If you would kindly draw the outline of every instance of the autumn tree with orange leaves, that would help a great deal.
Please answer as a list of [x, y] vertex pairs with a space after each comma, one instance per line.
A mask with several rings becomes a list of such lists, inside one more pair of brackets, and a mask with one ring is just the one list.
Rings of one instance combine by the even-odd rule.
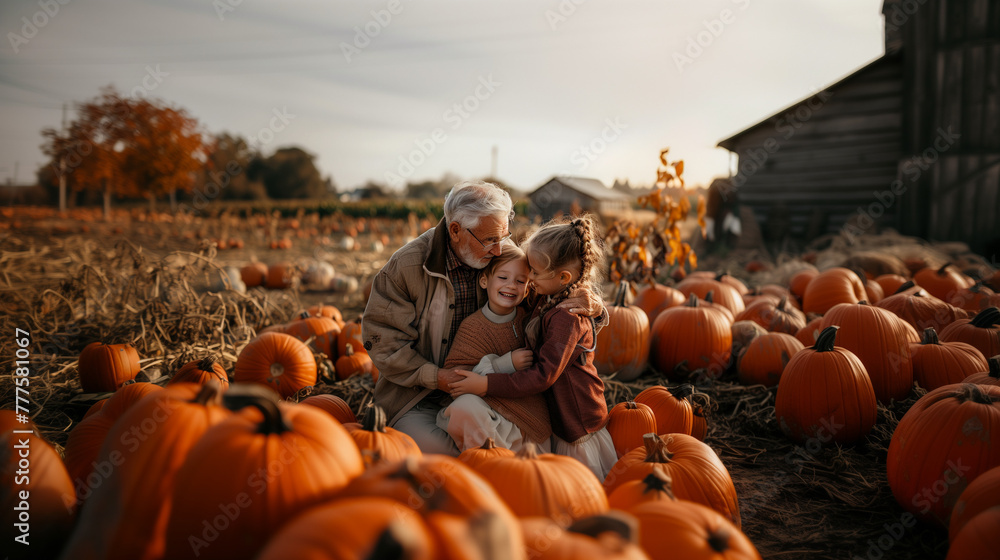
[[152, 205], [157, 197], [169, 195], [173, 203], [176, 191], [190, 192], [205, 159], [206, 147], [198, 122], [182, 109], [171, 107], [159, 100], [123, 97], [112, 86], [103, 89], [100, 96], [77, 107], [78, 117], [63, 131], [47, 128], [41, 133], [46, 140], [41, 149], [52, 158], [52, 165], [57, 177], [61, 175], [68, 187], [76, 191], [97, 191], [103, 195], [105, 220], [109, 218], [112, 197], [147, 197]]
[[[660, 152], [660, 164], [657, 170], [656, 189], [649, 194], [638, 198], [638, 202], [642, 207], [651, 209], [656, 217], [649, 223], [639, 225], [632, 221], [615, 221], [609, 228], [604, 240], [612, 253], [609, 273], [612, 281], [617, 285], [624, 283], [634, 292], [639, 283], [654, 283], [663, 266], [684, 267], [686, 263], [692, 269], [697, 268], [697, 257], [691, 246], [682, 239], [680, 225], [687, 217], [691, 209], [691, 202], [684, 195], [675, 200], [666, 190], [676, 184], [683, 188], [685, 184], [683, 178], [684, 160], [669, 162], [666, 157], [669, 147]], [[697, 218], [703, 237], [705, 234], [705, 198], [699, 195], [697, 205]]]

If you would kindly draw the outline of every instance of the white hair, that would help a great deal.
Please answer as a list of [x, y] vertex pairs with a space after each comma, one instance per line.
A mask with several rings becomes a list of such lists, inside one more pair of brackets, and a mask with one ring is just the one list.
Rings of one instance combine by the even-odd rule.
[[446, 223], [456, 222], [466, 228], [475, 228], [483, 217], [492, 216], [499, 218], [505, 218], [510, 222], [514, 217], [513, 204], [508, 193], [493, 182], [477, 181], [462, 181], [453, 187], [446, 197], [444, 205], [444, 215]]

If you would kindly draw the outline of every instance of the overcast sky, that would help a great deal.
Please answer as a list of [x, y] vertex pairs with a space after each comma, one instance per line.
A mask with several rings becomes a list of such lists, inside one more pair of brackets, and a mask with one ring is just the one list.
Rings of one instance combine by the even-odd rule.
[[438, 178], [447, 171], [466, 179], [490, 174], [492, 147], [498, 149], [498, 178], [527, 191], [559, 173], [647, 184], [655, 177], [659, 149], [670, 145], [672, 156], [685, 159], [688, 183], [707, 183], [712, 177], [729, 174], [730, 158], [717, 142], [841, 78], [883, 54], [881, 0], [388, 0], [365, 2], [230, 0], [5, 0], [0, 3], [0, 27], [5, 39], [0, 55], [0, 181], [29, 182], [43, 161], [40, 130], [60, 125], [63, 104], [87, 101], [97, 96], [100, 88], [113, 83], [123, 94], [153, 96], [185, 109], [210, 133], [244, 134], [266, 154], [293, 144], [315, 155], [320, 172], [345, 191], [369, 180]]

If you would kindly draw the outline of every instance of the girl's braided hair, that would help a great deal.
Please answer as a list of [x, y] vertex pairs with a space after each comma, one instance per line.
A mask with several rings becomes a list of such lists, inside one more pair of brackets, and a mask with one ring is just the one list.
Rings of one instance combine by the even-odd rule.
[[544, 225], [524, 243], [524, 251], [546, 261], [541, 263], [547, 272], [555, 272], [564, 268], [572, 269], [578, 267], [579, 277], [558, 293], [551, 296], [543, 302], [537, 315], [531, 320], [526, 328], [528, 340], [533, 346], [540, 333], [540, 318], [553, 307], [564, 300], [577, 288], [587, 288], [600, 294], [600, 279], [604, 272], [605, 264], [603, 243], [599, 225], [591, 215], [586, 214], [569, 221], [554, 221]]

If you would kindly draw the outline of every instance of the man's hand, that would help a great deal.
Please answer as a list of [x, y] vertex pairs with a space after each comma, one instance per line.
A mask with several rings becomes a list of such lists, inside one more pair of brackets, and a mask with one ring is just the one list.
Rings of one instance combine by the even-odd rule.
[[531, 350], [524, 348], [518, 349], [511, 352], [511, 357], [515, 370], [519, 370], [526, 369], [532, 366], [533, 362], [533, 354]]
[[437, 388], [444, 391], [448, 391], [450, 383], [464, 379], [465, 378], [456, 372], [465, 371], [460, 368], [449, 368], [451, 369], [442, 368], [438, 370], [437, 383]]
[[601, 315], [604, 309], [604, 305], [601, 298], [588, 288], [575, 288], [566, 299], [558, 304], [556, 307], [566, 309], [570, 312], [589, 317], [597, 317]]
[[453, 382], [449, 385], [449, 389], [450, 395], [454, 398], [464, 394], [473, 394], [481, 397], [485, 396], [488, 388], [488, 381], [486, 376], [462, 370], [454, 370], [461, 379], [459, 381]]

